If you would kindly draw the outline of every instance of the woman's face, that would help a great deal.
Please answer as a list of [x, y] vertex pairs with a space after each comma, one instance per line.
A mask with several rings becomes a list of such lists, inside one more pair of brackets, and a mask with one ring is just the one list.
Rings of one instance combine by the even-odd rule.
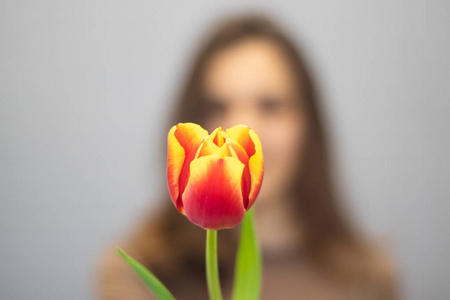
[[275, 43], [262, 39], [255, 38], [244, 41], [228, 47], [220, 51], [211, 58], [205, 70], [203, 81], [203, 87], [206, 98], [206, 118], [203, 124], [210, 132], [217, 127], [228, 128], [238, 124], [247, 125], [258, 133], [262, 143], [265, 166], [264, 179], [258, 202], [263, 203], [271, 203], [271, 199], [283, 199], [294, 178], [302, 152], [304, 143], [307, 123], [299, 96], [299, 83], [295, 76], [287, 58]]

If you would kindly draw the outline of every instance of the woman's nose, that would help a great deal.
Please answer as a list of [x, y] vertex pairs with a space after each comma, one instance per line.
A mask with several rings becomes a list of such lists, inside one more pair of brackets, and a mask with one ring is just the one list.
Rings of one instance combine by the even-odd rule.
[[256, 131], [259, 127], [260, 120], [259, 119], [257, 115], [254, 111], [243, 106], [240, 105], [238, 106], [232, 110], [230, 110], [228, 114], [223, 126], [226, 128], [228, 128], [238, 124], [244, 125], [248, 126]]

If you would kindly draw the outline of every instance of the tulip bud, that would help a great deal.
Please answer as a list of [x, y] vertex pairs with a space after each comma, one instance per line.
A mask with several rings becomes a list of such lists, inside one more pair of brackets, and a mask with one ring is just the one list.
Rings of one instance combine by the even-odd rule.
[[167, 176], [170, 195], [175, 206], [183, 214], [193, 223], [205, 229], [214, 230], [236, 227], [242, 219], [245, 213], [253, 204], [260, 190], [264, 173], [262, 149], [258, 135], [246, 126], [238, 125], [224, 131], [219, 127], [210, 134], [199, 125], [191, 123], [181, 123], [172, 127], [168, 135], [168, 155]]

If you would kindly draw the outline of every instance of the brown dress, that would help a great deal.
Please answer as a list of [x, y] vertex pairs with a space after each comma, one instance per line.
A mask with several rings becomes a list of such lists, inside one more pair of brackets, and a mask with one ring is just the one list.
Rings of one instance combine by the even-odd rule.
[[[280, 255], [264, 256], [263, 280], [261, 298], [262, 300], [283, 299], [326, 300], [350, 300], [354, 299], [375, 300], [381, 300], [398, 299], [395, 293], [391, 274], [387, 267], [379, 262], [372, 264], [377, 266], [363, 275], [345, 284], [331, 280], [321, 274], [306, 260], [301, 258], [296, 252], [291, 251]], [[112, 247], [101, 258], [98, 268], [97, 295], [100, 300], [133, 300], [156, 299], [129, 266], [124, 262]], [[193, 299], [198, 300], [207, 299], [206, 282], [204, 277], [199, 278], [195, 273], [182, 272], [176, 279], [164, 282], [169, 288], [176, 298], [180, 300], [188, 300]], [[222, 289], [225, 299], [231, 299], [231, 288], [232, 276], [222, 277]], [[135, 256], [130, 252], [132, 256], [139, 260], [139, 255]]]

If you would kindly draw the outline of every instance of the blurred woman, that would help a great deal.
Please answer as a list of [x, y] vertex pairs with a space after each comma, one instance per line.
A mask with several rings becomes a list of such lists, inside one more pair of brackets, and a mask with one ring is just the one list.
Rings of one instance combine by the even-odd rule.
[[[255, 205], [256, 227], [263, 254], [263, 272], [262, 299], [396, 299], [391, 270], [385, 258], [375, 249], [367, 244], [354, 230], [339, 204], [330, 173], [329, 151], [320, 112], [318, 96], [309, 71], [303, 58], [290, 39], [276, 26], [266, 18], [250, 16], [227, 21], [214, 32], [199, 51], [178, 102], [171, 126], [180, 122], [196, 122], [211, 132], [215, 127], [227, 128], [237, 124], [246, 124], [258, 133], [262, 142], [265, 161], [265, 176], [260, 194]], [[207, 299], [204, 259], [205, 231], [192, 224], [173, 207], [172, 201], [168, 197], [160, 214], [152, 214], [127, 240], [120, 243], [126, 251], [153, 271], [167, 286], [177, 299]], [[128, 266], [124, 264], [116, 253], [105, 255], [101, 266], [100, 291], [101, 299], [149, 299], [150, 293]], [[219, 231], [219, 265], [225, 298], [230, 295], [237, 240], [239, 233], [238, 229]]]

